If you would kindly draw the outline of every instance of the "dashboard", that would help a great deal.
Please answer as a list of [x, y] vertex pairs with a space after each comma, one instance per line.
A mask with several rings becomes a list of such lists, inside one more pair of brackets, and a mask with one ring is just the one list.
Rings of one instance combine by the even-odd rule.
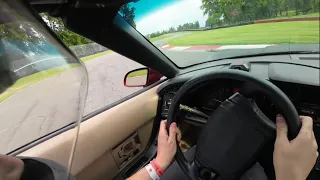
[[[158, 93], [161, 100], [159, 106], [161, 106], [161, 110], [160, 114], [162, 119], [166, 119], [172, 100], [179, 89], [184, 83], [193, 78], [204, 74], [207, 72], [225, 69], [244, 70], [254, 76], [265, 79], [271, 82], [283, 91], [287, 95], [294, 105], [300, 115], [304, 115], [312, 117], [314, 121], [314, 133], [319, 145], [320, 143], [320, 79], [319, 81], [320, 72], [319, 64], [305, 66], [304, 62], [294, 63], [278, 63], [270, 60], [262, 62], [248, 59], [249, 61], [234, 62], [225, 64], [219, 63], [212, 66], [188, 72], [169, 80], [160, 86]], [[198, 87], [192, 91], [182, 99], [181, 104], [210, 116], [221, 103], [226, 99], [242, 88], [244, 82], [240, 82], [232, 80], [218, 80]], [[263, 94], [258, 92], [249, 97], [254, 100], [263, 113], [271, 120], [275, 120], [276, 115], [280, 113], [271, 101]], [[180, 109], [177, 118], [178, 121], [182, 121], [196, 125], [203, 126], [206, 122], [206, 118], [195, 113], [184, 111]], [[243, 68], [236, 66], [238, 68], [232, 68], [234, 63], [238, 65], [242, 63], [246, 63], [245, 68]], [[320, 160], [316, 166], [318, 177], [320, 174]]]
[[[238, 82], [233, 81], [219, 82], [220, 81], [205, 85], [203, 87], [199, 87], [189, 94], [184, 98], [183, 103], [189, 107], [199, 110], [210, 116], [219, 105], [225, 100], [241, 89], [242, 84]], [[312, 86], [299, 84], [282, 82], [278, 81], [271, 81], [285, 93], [289, 98], [295, 106], [299, 114], [309, 116], [313, 118], [315, 126], [320, 128], [320, 105], [319, 98], [320, 88]], [[265, 114], [271, 120], [275, 119], [276, 115], [280, 113], [276, 108], [272, 102], [264, 95], [259, 93], [255, 93], [251, 98], [256, 102], [258, 106]], [[163, 119], [167, 118], [168, 112], [173, 98], [175, 94], [183, 84], [179, 83], [178, 84], [174, 84], [169, 87], [162, 92], [162, 107], [161, 116]], [[193, 120], [189, 119], [188, 112], [184, 118], [191, 121]], [[199, 122], [203, 122], [200, 119]]]

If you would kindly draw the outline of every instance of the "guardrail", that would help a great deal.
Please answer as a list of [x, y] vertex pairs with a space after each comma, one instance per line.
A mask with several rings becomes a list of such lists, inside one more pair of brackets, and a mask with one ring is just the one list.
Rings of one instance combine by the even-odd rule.
[[93, 43], [89, 43], [91, 44], [86, 44], [73, 46], [69, 47], [79, 58], [87, 56], [101, 52], [108, 50], [109, 49], [105, 47], [100, 45], [101, 44]]
[[[45, 54], [44, 55], [40, 55], [35, 58], [37, 59], [28, 58], [24, 58], [15, 60], [11, 62], [11, 67], [16, 74], [18, 78], [24, 77], [38, 72], [57, 67], [61, 66], [66, 64], [65, 59], [59, 55], [55, 56], [56, 55], [51, 55], [49, 56]], [[108, 50], [107, 48], [96, 43], [89, 43], [91, 44], [87, 44], [68, 47], [80, 58]], [[51, 49], [55, 49], [49, 45], [48, 45]]]

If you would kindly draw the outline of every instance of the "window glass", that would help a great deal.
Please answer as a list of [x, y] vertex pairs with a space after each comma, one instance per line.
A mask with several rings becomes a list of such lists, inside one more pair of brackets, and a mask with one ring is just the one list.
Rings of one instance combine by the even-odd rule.
[[319, 31], [319, 0], [213, 0], [133, 0], [119, 8], [119, 13], [123, 18], [152, 43], [174, 63], [181, 68], [217, 60], [221, 60], [243, 56], [248, 56], [268, 54], [284, 54], [292, 52], [300, 52], [319, 53]]
[[124, 87], [124, 78], [127, 73], [132, 70], [143, 67], [142, 65], [134, 61], [114, 52], [112, 52], [96, 57], [84, 63], [86, 67], [89, 75], [89, 86], [87, 99], [86, 101], [84, 114], [86, 115], [96, 111], [129, 95], [143, 88], [141, 87]]
[[[87, 73], [85, 69], [77, 58], [71, 54], [69, 50], [50, 34], [44, 24], [40, 23], [26, 7], [21, 1], [11, 1], [0, 1], [0, 154], [7, 154], [65, 126], [77, 122], [82, 116], [87, 88]], [[72, 147], [66, 147], [66, 150], [71, 150]]]
[[141, 87], [124, 87], [124, 77], [129, 71], [140, 68], [144, 66], [136, 62], [110, 50], [107, 48], [83, 37], [65, 28], [61, 19], [48, 16], [48, 15], [44, 13], [39, 15], [41, 15], [43, 19], [47, 24], [58, 36], [84, 63], [87, 69], [89, 77], [88, 95], [87, 96], [84, 112], [84, 116], [97, 111], [143, 88]]

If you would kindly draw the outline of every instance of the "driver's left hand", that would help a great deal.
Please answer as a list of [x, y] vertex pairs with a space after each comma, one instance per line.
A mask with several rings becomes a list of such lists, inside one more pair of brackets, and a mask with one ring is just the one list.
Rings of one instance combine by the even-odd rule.
[[24, 165], [23, 161], [17, 158], [12, 156], [2, 155], [0, 153], [0, 180], [19, 180], [21, 176], [23, 171]]
[[175, 143], [180, 143], [181, 139], [181, 135], [180, 131], [177, 127], [177, 125], [175, 122], [170, 125], [169, 134], [168, 133], [166, 129], [166, 126], [167, 120], [162, 120], [164, 121], [161, 121], [159, 133], [158, 138], [158, 147], [156, 161], [163, 170], [166, 170], [167, 168], [171, 163], [176, 153], [177, 144]]

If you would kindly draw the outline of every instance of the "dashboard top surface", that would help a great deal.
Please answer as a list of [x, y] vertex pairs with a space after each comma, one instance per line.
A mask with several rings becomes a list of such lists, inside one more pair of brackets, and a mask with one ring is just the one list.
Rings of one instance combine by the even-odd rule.
[[250, 63], [250, 68], [248, 72], [252, 75], [257, 77], [269, 80], [275, 80], [292, 83], [302, 84], [314, 86], [320, 86], [320, 62], [319, 55], [300, 55], [294, 54], [292, 55], [287, 55], [267, 56], [233, 59], [229, 60], [229, 59], [201, 64], [197, 66], [188, 68], [183, 71], [183, 73], [169, 80], [164, 83], [159, 87], [158, 92], [160, 92], [166, 87], [173, 84], [180, 83], [184, 83], [191, 79], [205, 74], [209, 72], [214, 71], [220, 70], [229, 69], [231, 65], [236, 64]]

